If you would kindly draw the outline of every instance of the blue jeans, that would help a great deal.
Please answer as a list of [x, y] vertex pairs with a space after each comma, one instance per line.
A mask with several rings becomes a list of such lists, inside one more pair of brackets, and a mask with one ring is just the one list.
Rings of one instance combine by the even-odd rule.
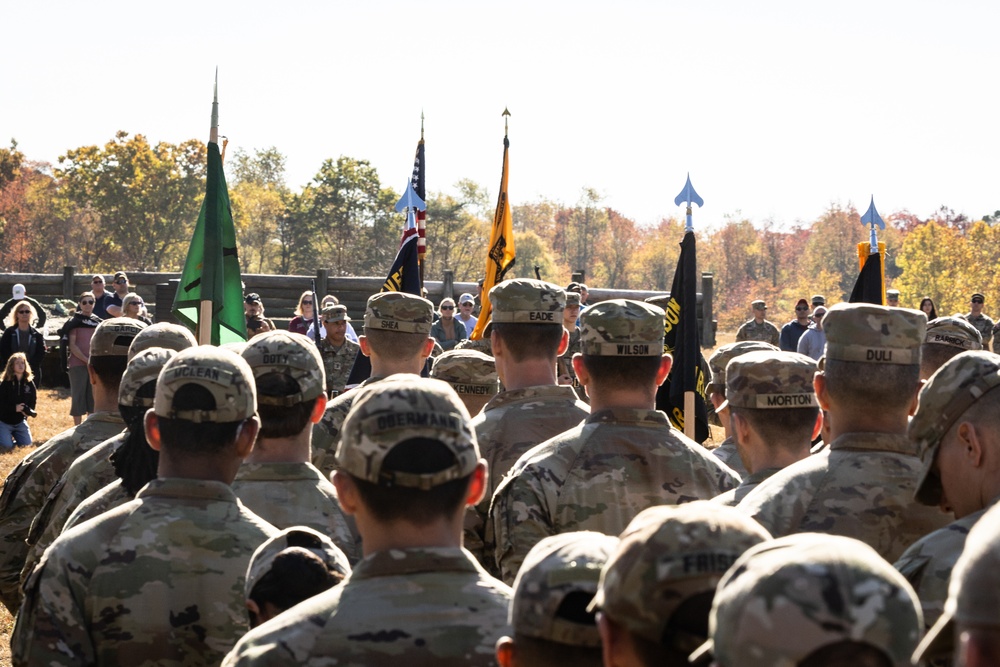
[[15, 443], [19, 446], [26, 446], [32, 443], [31, 433], [28, 425], [26, 421], [13, 425], [0, 421], [0, 449], [12, 449]]

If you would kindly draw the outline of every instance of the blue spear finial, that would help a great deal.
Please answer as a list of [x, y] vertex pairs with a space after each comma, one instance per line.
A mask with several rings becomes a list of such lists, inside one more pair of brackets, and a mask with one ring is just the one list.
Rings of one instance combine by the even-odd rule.
[[400, 212], [407, 210], [426, 210], [426, 204], [415, 191], [412, 186], [412, 181], [408, 181], [406, 187], [402, 196], [395, 206], [395, 211]]
[[680, 193], [675, 199], [675, 205], [680, 205], [685, 202], [687, 203], [685, 232], [693, 231], [692, 212], [692, 204], [696, 204], [700, 207], [704, 206], [704, 202], [694, 189], [691, 183], [690, 174], [688, 173], [686, 184]]
[[875, 208], [873, 196], [869, 207], [865, 214], [861, 218], [862, 225], [870, 225], [870, 254], [875, 254], [879, 252], [877, 234], [875, 229], [877, 225], [883, 230], [887, 229], [885, 223]]

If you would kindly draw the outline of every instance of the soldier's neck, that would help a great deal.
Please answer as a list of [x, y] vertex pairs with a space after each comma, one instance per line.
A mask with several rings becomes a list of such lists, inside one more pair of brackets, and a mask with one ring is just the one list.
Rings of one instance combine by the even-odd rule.
[[771, 468], [784, 468], [809, 456], [810, 452], [810, 442], [797, 442], [779, 443], [771, 442], [765, 443], [757, 434], [751, 434], [749, 443], [742, 444], [739, 448], [740, 457], [748, 472], [752, 473]]
[[617, 408], [621, 409], [650, 410], [655, 410], [655, 389], [649, 390], [638, 389], [624, 390], [619, 388], [603, 389], [592, 380], [586, 386], [587, 394], [590, 400], [590, 410], [592, 414], [601, 410]]
[[522, 389], [527, 387], [553, 385], [557, 384], [556, 359], [543, 359], [545, 360], [534, 359], [519, 363], [505, 363], [501, 379], [506, 390], [513, 390]]
[[310, 451], [312, 423], [309, 423], [304, 431], [296, 436], [285, 438], [259, 438], [250, 454], [245, 461], [249, 463], [304, 463], [310, 461]]
[[403, 520], [395, 521], [389, 524], [378, 523], [371, 519], [365, 521], [360, 513], [356, 517], [358, 521], [358, 530], [362, 537], [363, 551], [364, 556], [381, 551], [397, 549], [428, 548], [457, 548], [462, 546], [462, 529], [461, 518], [457, 522], [444, 517], [425, 525], [419, 525]]
[[112, 390], [104, 386], [102, 382], [98, 379], [97, 383], [92, 385], [93, 391], [95, 411], [99, 412], [104, 411], [109, 412], [118, 413], [118, 389]]
[[833, 406], [829, 409], [830, 423], [830, 442], [845, 434], [862, 432], [906, 435], [908, 423], [908, 414], [904, 411], [893, 413], [880, 411], [878, 406], [873, 406], [869, 412], [863, 413], [852, 410], [838, 410]]
[[169, 452], [169, 446], [161, 446], [157, 472], [157, 478], [180, 478], [204, 481], [217, 481], [231, 486], [242, 460], [235, 457], [226, 457], [222, 454], [216, 454], [201, 456], [194, 456], [187, 452]]
[[391, 375], [402, 373], [415, 374], [420, 374], [423, 369], [425, 357], [416, 357], [399, 361], [390, 360], [381, 358], [376, 354], [371, 357], [372, 376], [379, 377], [387, 377]]

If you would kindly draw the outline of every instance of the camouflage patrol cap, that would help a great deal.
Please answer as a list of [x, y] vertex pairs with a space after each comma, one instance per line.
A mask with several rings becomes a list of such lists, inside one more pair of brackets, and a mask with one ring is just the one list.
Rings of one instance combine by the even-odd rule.
[[726, 402], [718, 408], [723, 409], [727, 406], [755, 409], [775, 409], [819, 406], [813, 384], [817, 364], [812, 358], [798, 353], [782, 351], [755, 351], [738, 356], [729, 363], [726, 370]]
[[329, 537], [311, 528], [304, 526], [295, 526], [282, 530], [262, 543], [252, 555], [246, 575], [245, 594], [249, 600], [254, 587], [270, 570], [276, 558], [281, 554], [293, 550], [304, 550], [314, 555], [322, 561], [330, 571], [337, 572], [346, 578], [352, 571], [346, 555]]
[[296, 393], [285, 396], [262, 395], [258, 392], [257, 405], [292, 406], [312, 400], [326, 393], [326, 381], [325, 370], [322, 358], [316, 345], [304, 335], [287, 331], [270, 331], [254, 337], [248, 342], [241, 354], [252, 370], [255, 380], [271, 373], [286, 375], [297, 383], [299, 389]]
[[818, 305], [825, 305], [826, 301], [825, 296], [818, 294], [814, 294], [811, 298], [811, 303], [814, 307]]
[[219, 348], [230, 351], [238, 355], [242, 355], [243, 350], [245, 349], [248, 343], [245, 341], [234, 341], [225, 343], [219, 346]]
[[566, 292], [566, 307], [575, 306], [581, 306], [580, 293], [578, 292], [571, 292]]
[[728, 364], [736, 357], [753, 351], [779, 351], [778, 347], [762, 341], [741, 341], [721, 346], [711, 355], [708, 361], [711, 373], [711, 383], [725, 386], [727, 381], [726, 372]]
[[148, 325], [139, 320], [130, 318], [119, 317], [102, 321], [96, 328], [91, 339], [90, 357], [120, 356], [127, 357], [132, 340]]
[[[357, 478], [377, 484], [428, 490], [436, 486], [467, 476], [475, 470], [479, 457], [479, 449], [467, 409], [450, 386], [444, 382], [407, 374], [398, 374], [359, 389], [343, 425], [335, 456], [340, 469]], [[384, 458], [397, 444], [412, 438], [426, 438], [438, 441], [450, 449], [455, 457], [455, 463], [446, 469], [431, 473], [413, 473], [405, 471], [383, 471], [382, 466]]]
[[128, 357], [130, 361], [141, 351], [152, 348], [161, 348], [179, 351], [197, 345], [197, 341], [193, 334], [185, 327], [174, 323], [160, 322], [148, 326], [139, 332], [131, 342], [128, 352]]
[[927, 505], [936, 506], [940, 503], [942, 490], [940, 478], [933, 465], [942, 438], [970, 407], [985, 395], [1000, 386], [1000, 355], [983, 351], [971, 351], [961, 353], [949, 360], [930, 377], [919, 393], [917, 410], [909, 424], [907, 435], [918, 446], [923, 464], [915, 497], [920, 502]]
[[923, 625], [919, 602], [907, 581], [871, 547], [853, 538], [804, 532], [761, 544], [747, 551], [727, 573], [718, 586], [712, 606], [709, 629], [711, 638], [690, 657], [695, 662], [710, 652], [719, 666], [768, 667], [800, 664], [810, 654], [827, 645], [848, 641], [870, 645], [884, 652], [894, 666], [909, 666], [911, 655], [919, 640]]
[[165, 364], [176, 354], [175, 350], [164, 348], [152, 347], [141, 351], [130, 359], [124, 373], [119, 387], [118, 404], [127, 406], [140, 407], [153, 407], [153, 398], [139, 398], [138, 393], [141, 388], [151, 382], [155, 382]]
[[418, 333], [429, 334], [433, 323], [434, 306], [429, 300], [403, 292], [386, 292], [373, 295], [368, 300], [364, 318], [365, 331], [381, 330], [405, 333]]
[[[157, 384], [154, 403], [154, 413], [160, 417], [198, 422], [222, 423], [243, 421], [256, 414], [256, 391], [252, 371], [247, 362], [233, 352], [212, 346], [204, 345], [183, 350], [167, 362], [160, 374]], [[198, 385], [209, 391], [215, 400], [215, 408], [176, 410], [173, 405], [174, 397], [181, 388], [190, 384]]]
[[922, 311], [860, 303], [840, 303], [830, 308], [824, 318], [823, 327], [826, 333], [826, 359], [833, 360], [878, 364], [907, 365], [920, 366], [920, 347], [925, 338], [927, 322], [926, 316]]
[[662, 355], [665, 323], [665, 313], [660, 307], [643, 302], [623, 299], [602, 301], [590, 307], [581, 316], [580, 350], [584, 355], [601, 356], [631, 356], [658, 357]]
[[566, 292], [559, 286], [543, 281], [532, 279], [512, 279], [501, 282], [489, 291], [489, 299], [492, 306], [492, 322], [503, 323], [520, 323], [562, 325], [562, 313], [566, 304]]
[[929, 631], [912, 657], [913, 664], [925, 664], [920, 660], [930, 660], [940, 657], [947, 661], [952, 657], [955, 643], [956, 625], [979, 627], [995, 630], [1000, 626], [1000, 599], [997, 595], [997, 589], [1000, 584], [1000, 513], [995, 505], [977, 521], [968, 534], [961, 555], [951, 573], [948, 595], [943, 614]]
[[767, 309], [766, 302], [762, 300], [754, 300], [751, 304], [753, 309]]
[[954, 316], [946, 316], [936, 318], [928, 323], [924, 343], [944, 345], [965, 350], [983, 350], [982, 335], [973, 325], [963, 318]]
[[463, 350], [450, 350], [436, 357], [430, 372], [430, 377], [447, 382], [458, 394], [485, 395], [493, 395], [499, 393], [499, 381], [494, 358], [476, 350], [461, 349]]
[[322, 309], [322, 318], [324, 322], [331, 322], [350, 321], [351, 319], [348, 315], [346, 306], [339, 304], [333, 304]]
[[[514, 583], [514, 594], [509, 609], [509, 623], [516, 634], [575, 646], [596, 647], [601, 645], [599, 632], [592, 615], [587, 623], [578, 617], [560, 616], [560, 608], [567, 599], [572, 600], [575, 594], [583, 593], [592, 598], [597, 591], [601, 570], [619, 543], [618, 538], [591, 531], [578, 531], [549, 536], [538, 542], [527, 554]], [[581, 604], [580, 611], [587, 606], [589, 600]]]
[[[770, 538], [768, 532], [754, 520], [736, 509], [703, 501], [674, 506], [657, 506], [644, 510], [633, 519], [622, 534], [619, 547], [603, 569], [599, 589], [591, 606], [635, 634], [657, 643], [663, 642], [670, 619], [684, 602], [697, 595], [711, 593], [730, 566], [749, 548]], [[672, 641], [676, 648], [691, 651], [704, 641], [705, 636], [676, 634]]]
[[481, 352], [492, 357], [492, 345], [490, 337], [488, 335], [484, 335], [484, 337], [479, 339], [464, 339], [458, 342], [453, 349], [456, 350], [473, 350]]

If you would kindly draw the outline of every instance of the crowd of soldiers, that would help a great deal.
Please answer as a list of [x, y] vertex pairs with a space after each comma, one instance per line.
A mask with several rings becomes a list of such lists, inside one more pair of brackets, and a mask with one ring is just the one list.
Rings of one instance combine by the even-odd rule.
[[[707, 393], [727, 437], [711, 451], [676, 430], [654, 401], [673, 364], [663, 351], [665, 311], [653, 303], [619, 299], [593, 303], [579, 315], [580, 295], [539, 280], [514, 279], [493, 287], [486, 336], [436, 356], [425, 378], [435, 307], [423, 298], [393, 291], [369, 298], [357, 351], [369, 361], [372, 375], [358, 386], [331, 391], [322, 347], [297, 332], [270, 331], [240, 345], [200, 346], [182, 327], [118, 318], [102, 321], [93, 336], [89, 367], [97, 408], [86, 421], [33, 450], [7, 477], [0, 500], [0, 600], [17, 617], [11, 644], [14, 665], [689, 665], [1000, 665], [1000, 599], [993, 585], [1000, 561], [1000, 390], [1000, 356], [985, 351], [981, 332], [960, 316], [932, 320], [921, 311], [864, 304], [836, 304], [824, 312], [825, 353], [817, 360], [760, 340], [741, 340], [714, 351]], [[347, 309], [333, 305], [322, 310], [327, 332], [343, 333]]]

